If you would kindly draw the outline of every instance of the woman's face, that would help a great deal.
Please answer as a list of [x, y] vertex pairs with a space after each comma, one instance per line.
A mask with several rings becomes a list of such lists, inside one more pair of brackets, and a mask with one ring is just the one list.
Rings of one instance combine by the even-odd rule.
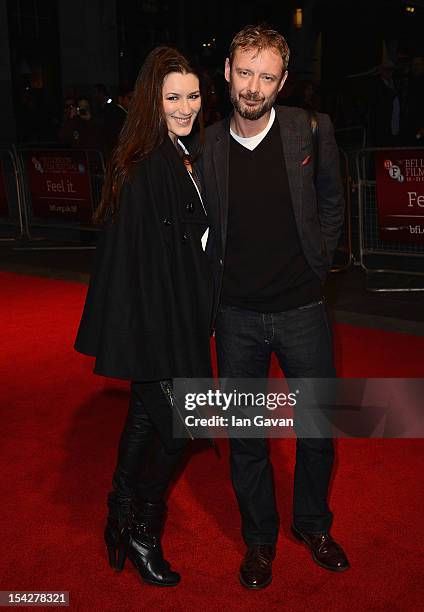
[[198, 78], [193, 74], [183, 74], [176, 72], [171, 72], [166, 76], [164, 80], [162, 93], [163, 97], [163, 107], [170, 138], [175, 142], [177, 138], [188, 135], [191, 131], [194, 122], [201, 107], [201, 100], [199, 82]]

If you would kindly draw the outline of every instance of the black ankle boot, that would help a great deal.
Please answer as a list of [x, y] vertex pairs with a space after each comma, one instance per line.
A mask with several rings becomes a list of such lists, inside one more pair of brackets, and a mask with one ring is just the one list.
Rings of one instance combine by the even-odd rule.
[[126, 558], [128, 543], [128, 523], [131, 507], [131, 498], [127, 497], [123, 497], [114, 491], [109, 493], [107, 502], [109, 510], [107, 521], [104, 532], [104, 538], [108, 552], [109, 566], [118, 571], [123, 571]]
[[161, 536], [166, 510], [166, 506], [163, 502], [159, 503], [142, 502], [137, 504], [131, 515], [129, 526], [128, 557], [135, 566], [144, 582], [160, 586], [176, 586], [180, 581], [180, 575], [176, 572], [172, 571], [168, 562], [164, 559], [161, 544]]

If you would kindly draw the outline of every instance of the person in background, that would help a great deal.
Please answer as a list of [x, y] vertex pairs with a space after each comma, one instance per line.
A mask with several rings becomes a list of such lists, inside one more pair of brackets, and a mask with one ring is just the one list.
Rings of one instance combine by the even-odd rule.
[[96, 119], [101, 119], [104, 112], [108, 104], [112, 103], [112, 99], [110, 95], [106, 86], [102, 83], [97, 83], [94, 85], [93, 98], [93, 107], [94, 115]]
[[88, 98], [84, 96], [77, 98], [76, 108], [69, 107], [66, 113], [67, 117], [62, 128], [59, 133], [59, 139], [62, 143], [75, 149], [98, 149], [99, 145], [99, 128], [92, 116], [91, 106]]
[[407, 96], [407, 119], [408, 141], [408, 145], [421, 146], [424, 142], [424, 57], [417, 55], [411, 59], [410, 76], [408, 81]]
[[213, 78], [210, 74], [208, 70], [203, 70], [201, 77], [202, 81], [203, 99], [204, 97], [203, 106], [203, 110], [205, 126], [208, 126], [222, 119], [218, 109], [220, 103], [216, 85]]
[[75, 98], [71, 96], [67, 96], [63, 102], [62, 116], [60, 122], [58, 122], [57, 135], [57, 140], [63, 145], [70, 148], [72, 145], [72, 132], [69, 128], [70, 123], [77, 115], [77, 102]]
[[117, 103], [112, 102], [106, 106], [102, 116], [100, 133], [101, 143], [101, 147], [105, 160], [109, 158], [113, 149], [117, 144], [119, 135], [126, 120], [133, 93], [133, 86], [122, 86], [120, 89]]
[[292, 95], [284, 100], [284, 105], [302, 108], [306, 110], [318, 110], [319, 104], [316, 93], [314, 83], [309, 80], [296, 80]]
[[77, 103], [75, 99], [71, 97], [67, 97], [64, 101], [63, 110], [63, 124], [67, 121], [76, 117], [77, 111]]
[[43, 91], [27, 87], [24, 91], [17, 107], [17, 112], [19, 117], [18, 126], [19, 139], [24, 142], [31, 142], [36, 143], [40, 142], [53, 141], [56, 136], [57, 129], [54, 125], [53, 115], [43, 97]]
[[401, 114], [400, 97], [394, 76], [395, 70], [395, 64], [390, 60], [386, 60], [378, 67], [377, 74], [372, 83], [369, 94], [369, 111], [367, 132], [369, 146], [395, 146], [400, 144], [401, 121]]
[[95, 357], [95, 373], [132, 381], [127, 419], [121, 435], [111, 491], [108, 497], [109, 512], [104, 534], [111, 567], [122, 571], [127, 554], [146, 583], [162, 586], [176, 585], [181, 579], [164, 558], [161, 545], [161, 534], [166, 512], [165, 496], [171, 479], [180, 461], [186, 442], [174, 427], [184, 432], [183, 422], [173, 422], [175, 407], [172, 386], [172, 378], [211, 378], [210, 337], [214, 290], [213, 279], [205, 249], [208, 241], [209, 222], [199, 181], [192, 165], [197, 153], [190, 154], [181, 141], [198, 123], [200, 147], [203, 140], [200, 85], [198, 75], [185, 57], [169, 47], [158, 47], [149, 54], [138, 76], [127, 118], [108, 166], [101, 201], [94, 219], [103, 226], [98, 246], [95, 265], [75, 345], [76, 350]]

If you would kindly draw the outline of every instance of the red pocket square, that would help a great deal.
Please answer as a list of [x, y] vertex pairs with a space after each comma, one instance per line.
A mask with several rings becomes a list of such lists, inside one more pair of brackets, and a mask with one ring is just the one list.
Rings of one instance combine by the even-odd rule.
[[302, 161], [302, 166], [305, 166], [309, 164], [312, 158], [312, 156], [311, 155], [307, 155]]

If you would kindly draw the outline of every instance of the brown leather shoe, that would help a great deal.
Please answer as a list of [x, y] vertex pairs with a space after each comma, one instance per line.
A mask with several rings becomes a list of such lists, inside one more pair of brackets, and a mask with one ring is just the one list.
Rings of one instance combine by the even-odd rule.
[[240, 572], [239, 576], [241, 584], [245, 587], [251, 589], [259, 589], [264, 588], [270, 584], [272, 580], [272, 562], [275, 557], [275, 546], [269, 545], [256, 544], [249, 547], [246, 553], [240, 568]]
[[301, 531], [292, 524], [291, 530], [296, 539], [306, 544], [312, 552], [312, 558], [317, 564], [326, 569], [334, 571], [344, 571], [350, 567], [348, 560], [341, 546], [332, 538], [330, 534], [325, 532], [321, 533], [309, 533]]

